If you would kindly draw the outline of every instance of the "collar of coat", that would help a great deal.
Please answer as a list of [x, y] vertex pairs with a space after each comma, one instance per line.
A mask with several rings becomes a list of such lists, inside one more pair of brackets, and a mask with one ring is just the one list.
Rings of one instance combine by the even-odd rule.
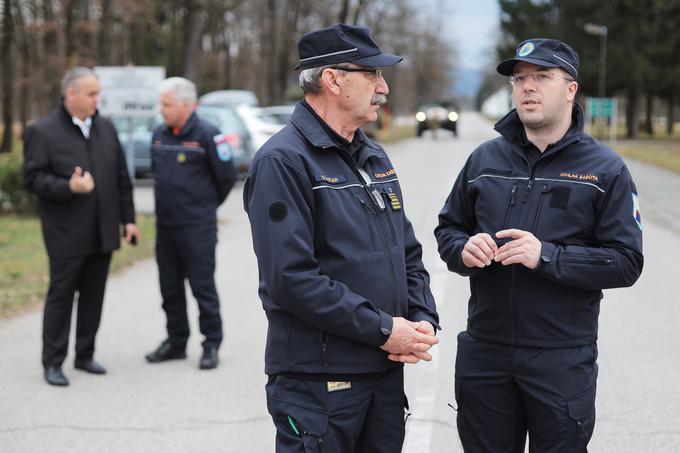
[[[515, 148], [522, 148], [522, 135], [524, 132], [524, 126], [520, 119], [516, 109], [513, 109], [495, 124], [494, 129], [498, 132], [509, 142], [515, 145]], [[551, 154], [560, 150], [572, 143], [579, 141], [584, 134], [583, 128], [584, 126], [584, 113], [580, 105], [576, 102], [574, 102], [571, 125], [565, 135], [550, 147], [550, 150], [545, 152]]]
[[[316, 117], [303, 106], [301, 102], [297, 103], [290, 121], [300, 132], [314, 147], [321, 148], [338, 148], [338, 146]], [[381, 147], [367, 136], [362, 129], [357, 129], [355, 133], [358, 135], [357, 139], [364, 142], [368, 148], [369, 154], [374, 155], [379, 157], [383, 157], [383, 152]]]

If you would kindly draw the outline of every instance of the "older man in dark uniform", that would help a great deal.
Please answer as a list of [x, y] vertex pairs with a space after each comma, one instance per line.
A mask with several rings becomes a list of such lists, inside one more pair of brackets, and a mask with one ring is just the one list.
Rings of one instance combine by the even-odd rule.
[[127, 242], [134, 243], [139, 233], [135, 225], [132, 188], [123, 153], [113, 123], [99, 116], [97, 110], [100, 87], [97, 77], [89, 68], [77, 67], [66, 74], [62, 83], [62, 105], [26, 130], [24, 172], [27, 188], [38, 195], [45, 245], [49, 256], [50, 282], [44, 310], [42, 363], [45, 369], [45, 379], [51, 385], [65, 386], [70, 383], [61, 370], [61, 366], [67, 354], [69, 332], [74, 294], [78, 292], [75, 368], [94, 374], [104, 374], [106, 369], [94, 360], [95, 338], [99, 326], [105, 287], [112, 251], [120, 247], [120, 225], [124, 225], [124, 235]]
[[438, 315], [412, 225], [404, 214], [402, 194], [398, 176], [385, 151], [359, 128], [374, 120], [389, 91], [381, 69], [401, 62], [401, 57], [383, 53], [366, 28], [340, 24], [303, 35], [299, 43], [300, 83], [306, 98], [296, 106], [290, 124], [266, 143], [256, 155], [244, 187], [244, 203], [249, 216], [260, 273], [259, 293], [269, 322], [265, 360], [268, 408], [277, 429], [276, 452], [314, 451], [391, 453], [400, 451], [404, 438], [404, 409], [407, 405], [403, 383], [403, 364], [432, 359], [427, 350], [437, 342]]

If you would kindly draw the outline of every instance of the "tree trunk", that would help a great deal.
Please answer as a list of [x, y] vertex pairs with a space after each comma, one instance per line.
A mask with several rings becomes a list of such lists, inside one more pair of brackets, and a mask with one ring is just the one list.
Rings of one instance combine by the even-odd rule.
[[338, 17], [338, 22], [341, 23], [346, 23], [349, 15], [350, 4], [350, 0], [343, 0], [341, 8]]
[[3, 33], [2, 42], [0, 46], [2, 57], [2, 99], [3, 121], [4, 127], [2, 141], [0, 145], [0, 152], [7, 153], [11, 152], [12, 148], [13, 134], [12, 126], [13, 114], [13, 90], [14, 80], [13, 67], [11, 55], [12, 45], [14, 39], [14, 35], [11, 0], [5, 0], [3, 11]]
[[30, 109], [32, 104], [31, 99], [31, 73], [30, 69], [33, 67], [34, 43], [33, 35], [27, 31], [23, 13], [21, 7], [17, 6], [14, 13], [15, 21], [15, 40], [21, 56], [21, 77], [19, 81], [19, 113], [21, 124], [21, 137], [24, 133], [28, 122]]
[[646, 116], [645, 125], [644, 129], [646, 133], [653, 136], [653, 102], [654, 96], [649, 92], [646, 97]]
[[667, 134], [670, 136], [673, 136], [674, 120], [675, 95], [670, 95], [667, 100], [668, 104], [667, 121]]
[[186, 0], [186, 6], [187, 10], [184, 19], [184, 34], [185, 45], [183, 50], [182, 69], [182, 73], [186, 79], [194, 80], [198, 72], [196, 60], [199, 50], [199, 46], [203, 28], [202, 17], [202, 6], [199, 0]]
[[52, 0], [43, 0], [42, 7], [44, 23], [43, 44], [46, 63], [43, 67], [43, 77], [42, 86], [44, 90], [43, 101], [41, 108], [41, 115], [54, 108], [60, 98], [61, 61], [59, 53], [58, 32], [58, 24], [52, 6]]
[[112, 0], [102, 0], [101, 9], [101, 17], [99, 29], [98, 56], [99, 65], [107, 66], [112, 64], [111, 45], [110, 46], [112, 24], [111, 15], [111, 7]]
[[353, 24], [356, 25], [358, 24], [364, 4], [365, 4], [365, 0], [359, 0], [356, 6], [355, 5], [353, 20]]
[[635, 139], [639, 136], [638, 132], [639, 104], [639, 88], [635, 85], [633, 85], [628, 88], [627, 97], [626, 115], [627, 133], [627, 138], [631, 139]]

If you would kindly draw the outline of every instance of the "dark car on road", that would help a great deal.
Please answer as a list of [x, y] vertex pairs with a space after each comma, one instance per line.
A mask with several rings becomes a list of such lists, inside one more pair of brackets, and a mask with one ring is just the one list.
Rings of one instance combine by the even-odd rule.
[[454, 103], [450, 102], [441, 101], [437, 102], [428, 102], [420, 106], [416, 114], [417, 126], [417, 136], [421, 137], [426, 130], [431, 130], [434, 135], [438, 129], [445, 129], [451, 131], [456, 136], [458, 135], [457, 124], [459, 116], [458, 110]]

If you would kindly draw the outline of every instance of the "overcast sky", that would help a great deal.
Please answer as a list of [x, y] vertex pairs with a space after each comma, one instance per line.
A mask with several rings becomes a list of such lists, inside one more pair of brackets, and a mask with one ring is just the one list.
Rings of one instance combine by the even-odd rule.
[[499, 15], [500, 11], [497, 0], [474, 0], [470, 1], [450, 0], [427, 0], [432, 8], [440, 15], [446, 36], [451, 38], [457, 53], [456, 65], [462, 67], [478, 69], [483, 69], [496, 62], [495, 47], [499, 34]]

